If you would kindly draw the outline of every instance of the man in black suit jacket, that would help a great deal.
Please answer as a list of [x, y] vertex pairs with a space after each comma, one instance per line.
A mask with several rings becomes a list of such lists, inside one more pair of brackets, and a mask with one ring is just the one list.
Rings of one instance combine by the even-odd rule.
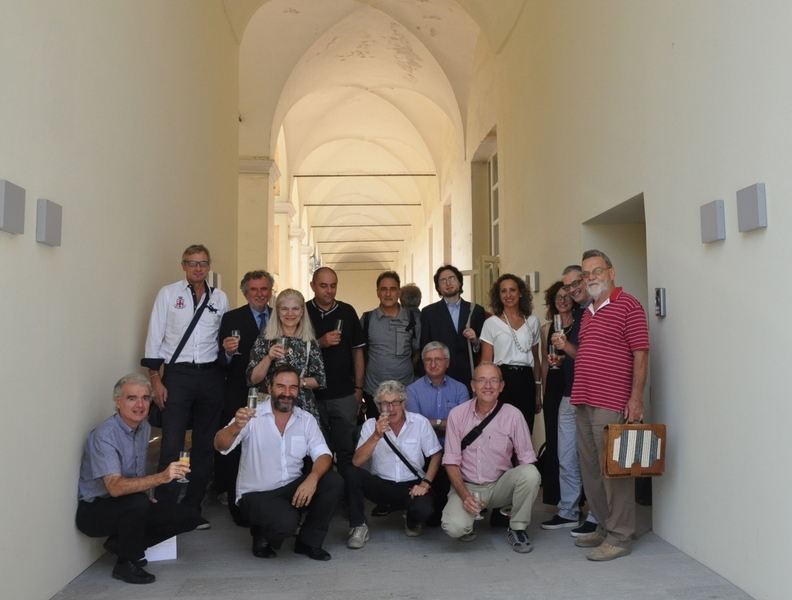
[[453, 265], [444, 265], [437, 270], [434, 276], [435, 287], [442, 299], [424, 308], [421, 314], [421, 348], [431, 341], [441, 342], [449, 348], [450, 356], [450, 364], [446, 373], [450, 377], [465, 384], [473, 397], [470, 386], [472, 378], [469, 350], [469, 343], [472, 347], [475, 363], [480, 350], [480, 342], [479, 338], [485, 318], [484, 308], [476, 304], [471, 316], [471, 303], [461, 299], [463, 280], [461, 272]]
[[[268, 304], [271, 297], [274, 278], [266, 271], [259, 270], [246, 273], [241, 281], [240, 288], [248, 303], [223, 315], [219, 331], [219, 338], [221, 345], [220, 360], [224, 367], [225, 378], [224, 403], [221, 420], [223, 427], [234, 418], [237, 410], [247, 405], [248, 387], [246, 377], [246, 370], [252, 348], [259, 334], [269, 321], [271, 310]], [[227, 455], [215, 454], [215, 483], [218, 494], [227, 494], [229, 510], [234, 520], [238, 525], [247, 526], [238, 508], [233, 501], [236, 496], [236, 482], [241, 452], [237, 449]], [[231, 330], [238, 330], [241, 334], [239, 339], [231, 337]]]

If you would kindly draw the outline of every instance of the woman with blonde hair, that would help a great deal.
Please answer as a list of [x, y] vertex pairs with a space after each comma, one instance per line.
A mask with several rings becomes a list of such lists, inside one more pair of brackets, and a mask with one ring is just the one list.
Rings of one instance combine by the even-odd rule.
[[270, 319], [264, 331], [260, 334], [253, 347], [247, 369], [248, 385], [259, 386], [264, 393], [271, 382], [270, 373], [278, 366], [285, 363], [290, 365], [300, 373], [300, 392], [295, 404], [302, 409], [310, 413], [320, 422], [313, 390], [326, 387], [326, 376], [322, 356], [306, 311], [304, 297], [299, 291], [292, 289], [285, 289], [277, 296], [275, 304], [275, 318]]

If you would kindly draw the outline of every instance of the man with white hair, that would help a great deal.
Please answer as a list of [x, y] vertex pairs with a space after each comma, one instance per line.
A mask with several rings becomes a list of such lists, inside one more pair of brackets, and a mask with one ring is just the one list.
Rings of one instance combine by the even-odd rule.
[[143, 569], [147, 562], [144, 557], [146, 549], [178, 534], [193, 530], [201, 523], [200, 513], [196, 508], [181, 504], [156, 502], [146, 494], [149, 490], [183, 477], [190, 472], [189, 464], [177, 461], [169, 464], [163, 471], [149, 475], [145, 474], [146, 455], [151, 429], [147, 419], [151, 401], [151, 386], [148, 378], [137, 374], [128, 374], [116, 383], [113, 394], [117, 411], [89, 434], [83, 450], [78, 488], [77, 529], [90, 537], [109, 536], [104, 545], [109, 552], [117, 556], [117, 562], [112, 571], [112, 578], [135, 584], [147, 584], [155, 581], [155, 576]]
[[648, 369], [649, 338], [646, 314], [639, 301], [615, 285], [616, 271], [608, 257], [598, 249], [583, 253], [581, 277], [593, 302], [584, 310], [578, 338], [579, 346], [575, 359], [575, 376], [570, 403], [576, 408], [577, 439], [583, 485], [592, 511], [598, 522], [596, 532], [576, 539], [576, 546], [593, 548], [586, 557], [593, 561], [608, 561], [630, 554], [635, 525], [634, 478], [605, 478], [601, 471], [604, 430], [605, 425], [643, 420], [642, 397]]
[[[363, 425], [359, 442], [351, 465], [345, 472], [350, 523], [348, 548], [361, 549], [369, 539], [369, 531], [364, 514], [364, 497], [380, 505], [389, 505], [395, 510], [406, 509], [405, 534], [410, 537], [421, 535], [423, 523], [433, 514], [433, 503], [429, 492], [440, 465], [442, 449], [426, 417], [404, 410], [407, 397], [405, 387], [399, 382], [390, 380], [381, 383], [373, 396], [382, 413], [378, 419], [368, 419]], [[371, 471], [362, 468], [370, 459]], [[430, 460], [425, 472], [423, 468], [427, 456]]]

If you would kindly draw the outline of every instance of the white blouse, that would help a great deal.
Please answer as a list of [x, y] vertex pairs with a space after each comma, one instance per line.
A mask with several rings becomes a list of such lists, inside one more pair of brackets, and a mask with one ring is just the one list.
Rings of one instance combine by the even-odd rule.
[[520, 351], [517, 347], [508, 325], [497, 316], [491, 316], [484, 323], [480, 338], [484, 342], [491, 344], [494, 350], [494, 363], [500, 365], [518, 365], [533, 366], [534, 362], [533, 354], [530, 349], [540, 343], [540, 322], [536, 316], [531, 315], [526, 321], [521, 318], [520, 328], [513, 330], [521, 347], [529, 349], [527, 353]]

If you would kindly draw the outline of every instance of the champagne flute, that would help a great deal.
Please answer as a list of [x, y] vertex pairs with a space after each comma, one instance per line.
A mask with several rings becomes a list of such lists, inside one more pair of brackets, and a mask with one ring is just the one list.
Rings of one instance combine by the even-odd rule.
[[480, 513], [482, 500], [481, 493], [477, 491], [474, 491], [473, 494], [474, 499], [477, 501], [479, 507], [479, 511], [477, 514], [474, 519], [475, 521], [484, 520], [484, 518]]
[[[247, 398], [247, 408], [249, 409], [256, 410], [258, 403], [258, 391], [256, 387], [250, 387]], [[253, 417], [257, 417], [254, 414]]]
[[[550, 359], [551, 369], [559, 369], [558, 363], [559, 361], [559, 355], [558, 350], [551, 342], [549, 350], [549, 355], [555, 358]], [[562, 314], [557, 314], [553, 316], [553, 326], [555, 334], [564, 334], [563, 321]]]
[[[179, 462], [186, 463], [188, 466], [190, 463], [190, 451], [181, 451], [179, 454]], [[179, 483], [190, 483], [185, 474], [181, 479], [176, 480]]]
[[341, 333], [343, 329], [343, 323], [344, 323], [342, 319], [337, 319], [335, 325], [335, 330]]
[[[241, 334], [240, 330], [231, 330], [230, 335], [230, 336], [238, 341], [238, 343], [241, 338]], [[233, 354], [232, 356], [239, 355], [241, 355], [237, 346], [237, 349]]]

